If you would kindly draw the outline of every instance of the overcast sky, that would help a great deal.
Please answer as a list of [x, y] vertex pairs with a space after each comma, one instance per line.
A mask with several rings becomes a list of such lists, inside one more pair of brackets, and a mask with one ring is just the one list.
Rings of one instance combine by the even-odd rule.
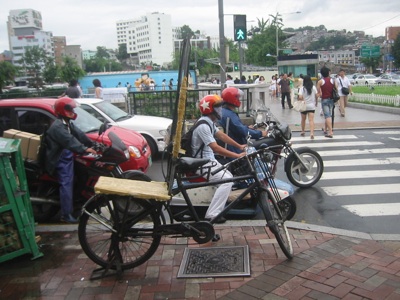
[[[54, 36], [66, 36], [68, 45], [81, 45], [83, 50], [96, 50], [96, 46], [104, 46], [108, 48], [117, 48], [116, 29], [116, 21], [134, 19], [151, 12], [158, 12], [171, 15], [173, 27], [187, 25], [194, 31], [198, 30], [211, 36], [218, 36], [218, 0], [172, 0], [168, 1], [156, 0], [149, 1], [105, 0], [42, 0], [38, 1], [22, 0], [1, 0], [0, 19], [0, 52], [9, 49], [6, 22], [10, 10], [19, 9], [33, 9], [42, 13], [43, 30], [52, 32]], [[333, 29], [337, 30], [344, 29], [349, 31], [362, 30], [375, 37], [384, 35], [385, 28], [391, 26], [400, 26], [400, 0], [335, 0], [331, 1], [313, 0], [224, 0], [224, 12], [225, 36], [233, 39], [233, 19], [232, 14], [247, 14], [247, 21], [261, 19], [267, 20], [270, 14], [275, 15], [277, 11], [282, 14], [284, 27], [318, 26], [323, 24], [329, 30]], [[248, 23], [248, 28], [258, 23]], [[289, 14], [299, 10], [300, 14]]]

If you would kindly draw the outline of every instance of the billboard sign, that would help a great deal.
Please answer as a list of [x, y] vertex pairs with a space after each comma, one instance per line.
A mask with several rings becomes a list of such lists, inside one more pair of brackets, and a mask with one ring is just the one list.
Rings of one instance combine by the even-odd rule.
[[378, 45], [362, 45], [361, 50], [361, 57], [366, 57], [364, 58], [371, 57], [380, 57], [380, 46]]
[[30, 9], [22, 9], [18, 10], [11, 10], [10, 13], [9, 18], [11, 26], [13, 29], [24, 28], [28, 28], [33, 27], [38, 29], [42, 29], [42, 17], [40, 12]]

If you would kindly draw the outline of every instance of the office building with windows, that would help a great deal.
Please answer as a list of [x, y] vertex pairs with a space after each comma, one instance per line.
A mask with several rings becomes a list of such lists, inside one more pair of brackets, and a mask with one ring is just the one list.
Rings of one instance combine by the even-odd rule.
[[174, 48], [173, 41], [173, 29], [171, 23], [171, 16], [162, 13], [154, 12], [133, 20], [122, 20], [117, 22], [117, 38], [118, 44], [126, 44], [127, 48], [127, 52], [138, 65], [151, 64], [157, 64], [161, 66], [172, 61]]
[[13, 55], [12, 62], [15, 66], [21, 65], [20, 61], [24, 54], [26, 49], [37, 46], [45, 50], [49, 56], [54, 57], [53, 36], [51, 31], [42, 31], [42, 17], [40, 12], [32, 9], [19, 9], [17, 10], [11, 10], [9, 14], [7, 23], [9, 39], [9, 48]]

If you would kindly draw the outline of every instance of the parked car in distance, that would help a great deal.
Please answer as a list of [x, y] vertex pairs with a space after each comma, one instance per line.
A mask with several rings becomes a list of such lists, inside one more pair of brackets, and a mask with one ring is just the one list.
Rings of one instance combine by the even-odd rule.
[[[0, 118], [2, 121], [0, 125], [0, 136], [3, 136], [4, 131], [10, 129], [14, 129], [40, 135], [48, 128], [57, 117], [54, 110], [54, 104], [57, 99], [43, 98], [26, 98], [22, 99], [8, 99], [0, 101]], [[100, 138], [103, 143], [110, 145], [111, 143], [108, 137], [109, 131], [114, 131], [127, 147], [130, 154], [130, 159], [120, 165], [122, 171], [133, 170], [139, 170], [146, 172], [152, 162], [151, 157], [151, 152], [144, 137], [137, 132], [116, 126], [110, 126]], [[91, 139], [95, 141], [99, 139], [99, 129], [103, 122], [97, 119], [87, 112], [78, 106], [74, 109], [78, 117], [72, 122]]]
[[394, 74], [382, 74], [381, 76], [377, 78], [377, 84], [400, 84], [400, 75]]
[[79, 103], [81, 108], [85, 110], [98, 119], [102, 121], [106, 121], [113, 125], [137, 131], [146, 139], [154, 158], [159, 153], [163, 152], [166, 146], [165, 141], [166, 132], [168, 127], [172, 122], [172, 119], [160, 117], [140, 115], [131, 115], [109, 102], [99, 99], [85, 98], [74, 99]]
[[357, 84], [366, 84], [364, 85], [376, 84], [376, 82], [378, 78], [375, 76], [371, 74], [361, 74], [363, 75], [359, 75], [354, 79], [354, 83]]

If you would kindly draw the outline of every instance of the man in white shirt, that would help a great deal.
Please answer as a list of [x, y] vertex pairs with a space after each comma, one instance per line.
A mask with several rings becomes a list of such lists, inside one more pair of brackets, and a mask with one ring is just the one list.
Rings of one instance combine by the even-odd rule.
[[[348, 101], [348, 94], [352, 94], [352, 87], [349, 79], [345, 75], [345, 70], [340, 68], [339, 75], [336, 79], [336, 85], [338, 88], [338, 92], [340, 97], [339, 104], [339, 110], [341, 114], [342, 117], [345, 117], [345, 108], [347, 107]], [[342, 88], [346, 88], [348, 89], [348, 93], [344, 93], [342, 89]]]

